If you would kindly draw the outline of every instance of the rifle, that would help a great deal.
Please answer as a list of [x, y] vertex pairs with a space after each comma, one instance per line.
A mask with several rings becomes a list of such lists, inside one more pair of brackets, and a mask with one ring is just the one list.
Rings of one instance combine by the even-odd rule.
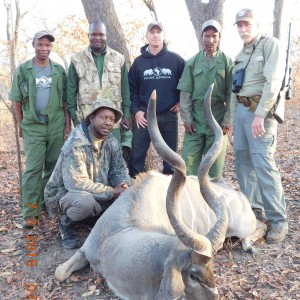
[[285, 101], [283, 100], [290, 100], [290, 85], [292, 69], [289, 65], [290, 46], [291, 34], [291, 23], [289, 23], [288, 43], [287, 47], [286, 62], [284, 78], [283, 79], [281, 88], [279, 94], [278, 94], [273, 115], [277, 122], [281, 124], [284, 122], [284, 117]]

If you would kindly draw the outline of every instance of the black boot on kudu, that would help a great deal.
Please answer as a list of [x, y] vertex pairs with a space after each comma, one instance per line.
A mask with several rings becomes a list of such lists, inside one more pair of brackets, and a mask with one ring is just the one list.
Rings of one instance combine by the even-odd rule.
[[70, 249], [78, 248], [81, 246], [76, 234], [76, 228], [75, 228], [72, 220], [65, 214], [61, 216], [59, 224], [59, 228], [61, 236], [63, 248]]

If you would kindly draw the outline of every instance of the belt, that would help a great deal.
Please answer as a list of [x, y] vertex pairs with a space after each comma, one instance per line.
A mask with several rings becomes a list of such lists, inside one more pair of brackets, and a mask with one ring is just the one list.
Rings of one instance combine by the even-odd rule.
[[244, 96], [238, 96], [237, 94], [237, 99], [239, 103], [241, 103], [246, 107], [250, 107], [249, 111], [253, 111], [257, 108], [256, 107], [260, 100], [261, 96], [250, 96], [252, 97]]

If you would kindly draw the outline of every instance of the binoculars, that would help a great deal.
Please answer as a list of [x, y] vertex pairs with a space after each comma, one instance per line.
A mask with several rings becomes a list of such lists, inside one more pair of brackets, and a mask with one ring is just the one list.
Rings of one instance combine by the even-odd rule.
[[239, 93], [243, 85], [244, 77], [245, 73], [245, 69], [243, 68], [242, 68], [238, 70], [234, 73], [234, 75], [232, 87], [232, 92], [235, 93]]

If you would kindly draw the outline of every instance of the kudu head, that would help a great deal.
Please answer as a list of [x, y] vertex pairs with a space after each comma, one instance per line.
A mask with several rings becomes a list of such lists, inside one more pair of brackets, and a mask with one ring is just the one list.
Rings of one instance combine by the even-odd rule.
[[[166, 206], [169, 219], [177, 236], [186, 247], [192, 251], [187, 252], [189, 256], [187, 265], [182, 268], [180, 276], [177, 276], [177, 282], [181, 289], [177, 287], [176, 298], [174, 294], [170, 298], [170, 294], [166, 294], [166, 287], [162, 286], [167, 279], [163, 278], [160, 290], [155, 299], [179, 299], [184, 292], [184, 299], [188, 300], [205, 299], [219, 299], [214, 276], [214, 270], [213, 255], [220, 245], [224, 240], [228, 222], [227, 212], [212, 190], [211, 186], [206, 187], [208, 191], [205, 196], [210, 198], [204, 198], [216, 214], [218, 219], [215, 225], [206, 236], [200, 234], [192, 230], [186, 226], [182, 219], [179, 206], [180, 195], [186, 180], [186, 166], [182, 158], [167, 146], [159, 131], [156, 118], [156, 91], [154, 90], [151, 95], [149, 102], [147, 114], [148, 124], [148, 128], [153, 145], [163, 160], [167, 161], [174, 169], [174, 173], [171, 180], [167, 193]], [[206, 163], [206, 167], [199, 172], [199, 179], [204, 173], [204, 179], [208, 178], [208, 171], [221, 150], [221, 143], [216, 139], [214, 146], [207, 154], [211, 161]], [[216, 123], [211, 112], [210, 107], [213, 84], [207, 92], [205, 98], [205, 106], [209, 106], [205, 113], [208, 120]], [[218, 125], [211, 126], [214, 131], [220, 129]], [[208, 181], [199, 180], [199, 184], [204, 181], [206, 185]], [[219, 133], [215, 132], [218, 138]]]

